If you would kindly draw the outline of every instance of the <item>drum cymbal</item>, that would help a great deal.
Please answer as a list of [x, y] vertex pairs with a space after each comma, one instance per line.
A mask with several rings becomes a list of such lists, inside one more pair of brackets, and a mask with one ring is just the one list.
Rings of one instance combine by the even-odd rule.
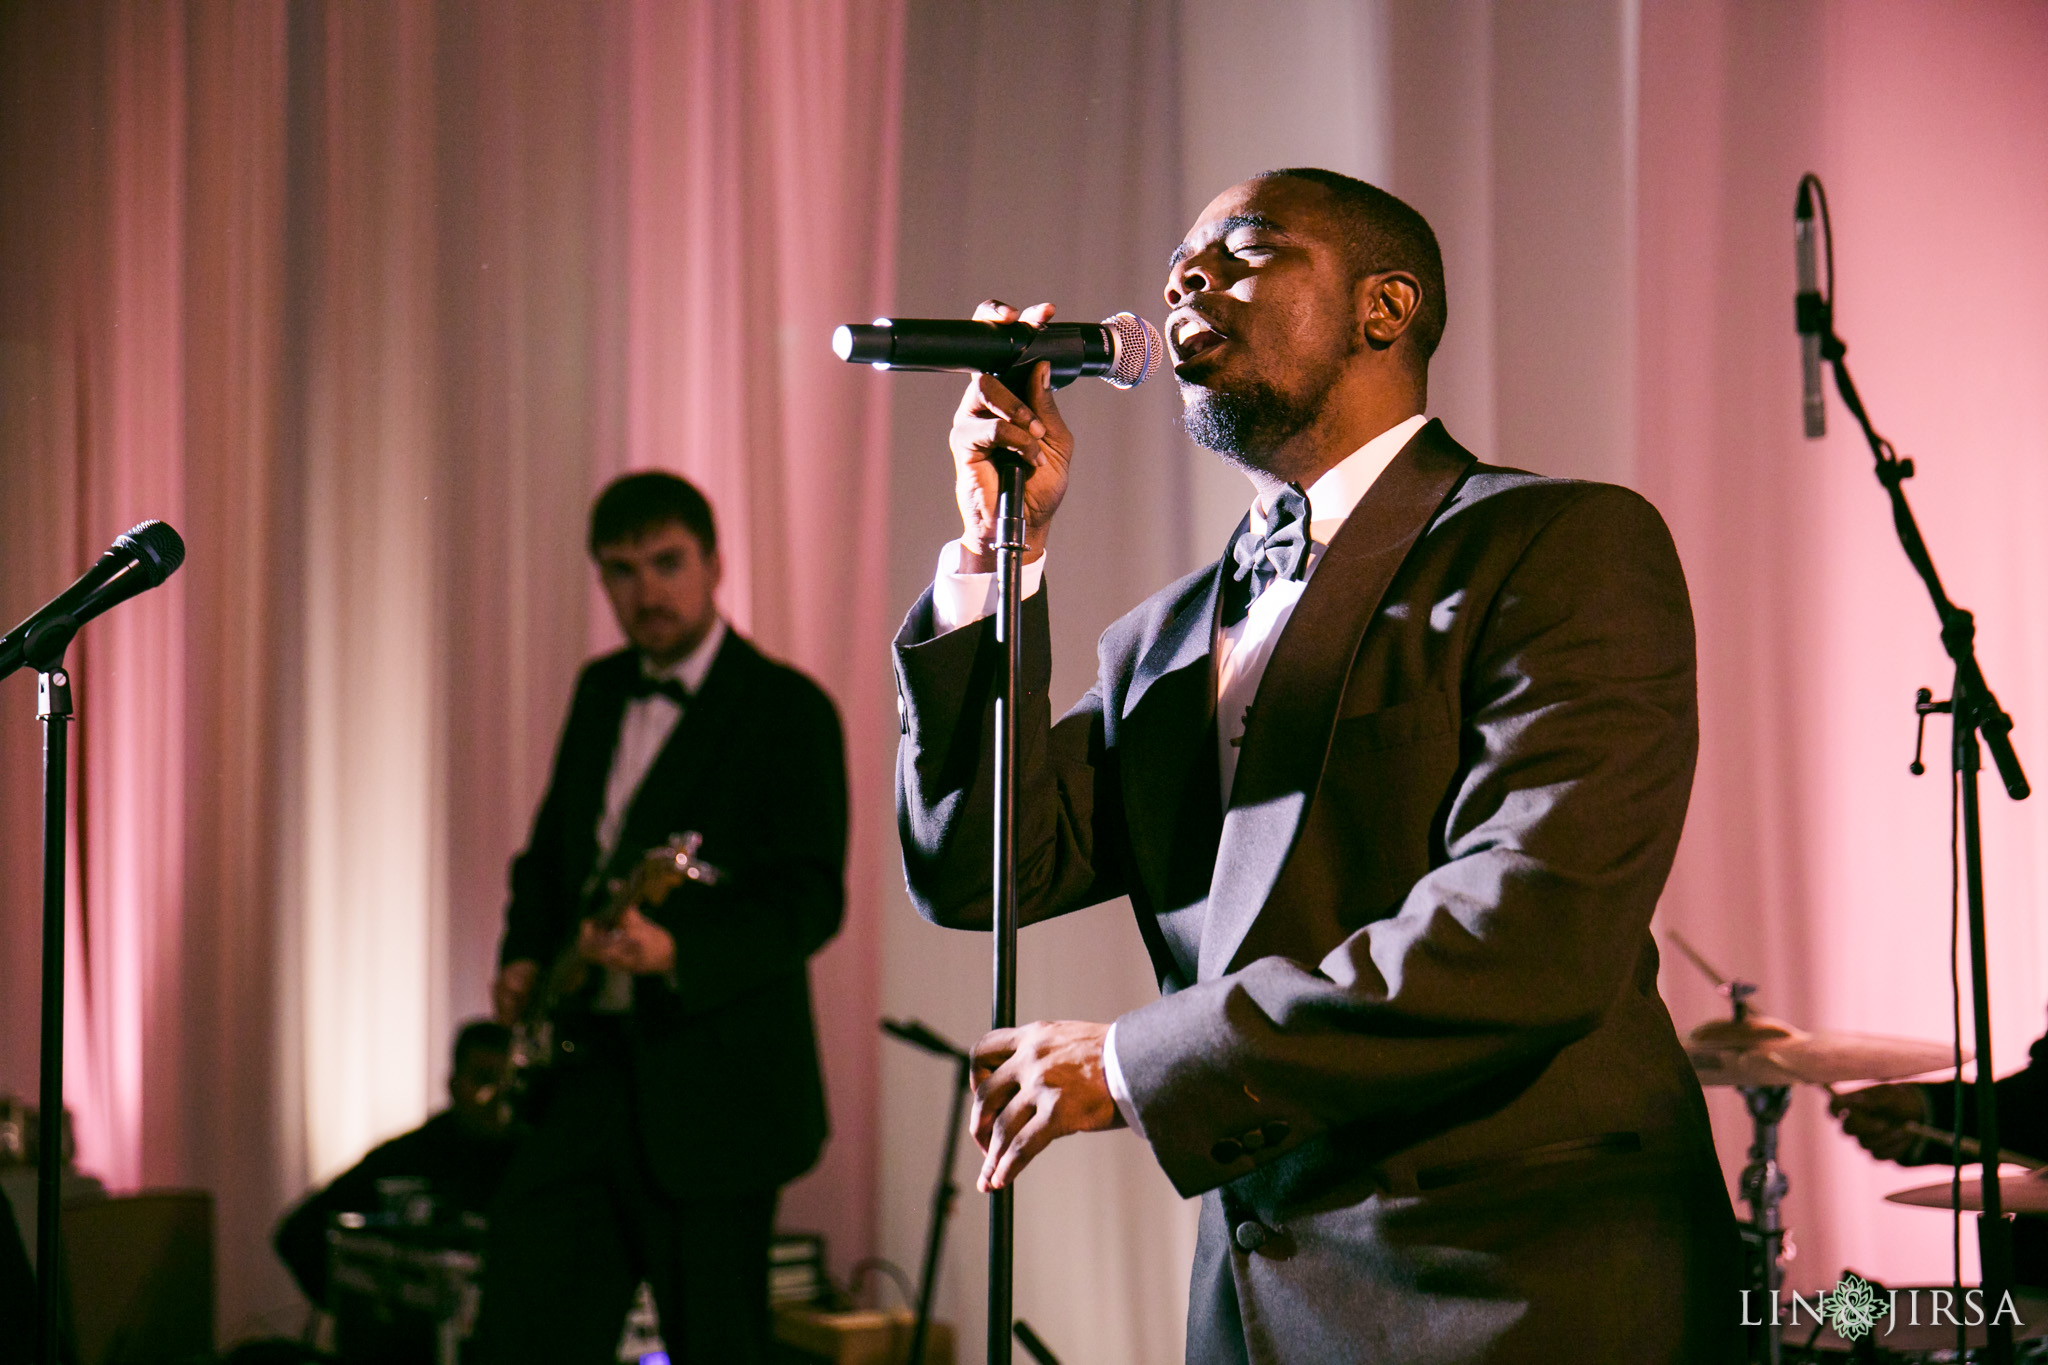
[[1747, 1014], [1743, 1018], [1711, 1021], [1693, 1029], [1685, 1047], [1703, 1086], [1782, 1086], [1892, 1080], [1952, 1066], [1954, 1053], [1951, 1046], [1920, 1041], [1842, 1032], [1804, 1032], [1765, 1015]]
[[[2002, 1209], [2008, 1213], [2048, 1214], [2048, 1175], [2028, 1174], [2002, 1175], [1999, 1182]], [[1898, 1191], [1886, 1196], [1887, 1201], [1910, 1206], [1950, 1210], [1958, 1204], [1950, 1180]], [[1977, 1178], [1961, 1181], [1959, 1207], [1965, 1211], [1981, 1211], [1983, 1207], [1982, 1181]]]

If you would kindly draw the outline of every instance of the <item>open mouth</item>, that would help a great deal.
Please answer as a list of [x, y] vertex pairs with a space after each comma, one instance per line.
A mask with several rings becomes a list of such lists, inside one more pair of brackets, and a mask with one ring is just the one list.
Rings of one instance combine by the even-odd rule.
[[1210, 321], [1191, 310], [1184, 309], [1176, 311], [1169, 321], [1169, 339], [1176, 369], [1211, 351], [1228, 340], [1227, 336]]

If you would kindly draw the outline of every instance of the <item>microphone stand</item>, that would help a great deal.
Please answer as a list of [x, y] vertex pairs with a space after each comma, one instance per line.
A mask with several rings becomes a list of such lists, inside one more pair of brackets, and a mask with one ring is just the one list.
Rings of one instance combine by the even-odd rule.
[[[1018, 712], [1022, 697], [1022, 573], [1026, 542], [1025, 487], [1031, 467], [1013, 452], [1001, 452], [995, 462], [1000, 478], [996, 543], [998, 604], [995, 616], [998, 642], [1005, 647], [994, 717], [993, 962], [991, 1029], [1013, 1028], [1016, 1021], [1016, 957], [1019, 911], [1017, 893], [1017, 804]], [[989, 1272], [986, 1333], [988, 1365], [1005, 1365], [1012, 1360], [1014, 1221], [1013, 1190], [1005, 1185], [989, 1195]], [[1014, 374], [1005, 377], [1014, 393], [1030, 393], [1029, 385]]]
[[1993, 1365], [2012, 1365], [2014, 1348], [2011, 1323], [1999, 1321], [1999, 1309], [2012, 1286], [2010, 1225], [2004, 1215], [1998, 1171], [2000, 1148], [1992, 1050], [1986, 950], [1979, 795], [1980, 739], [1988, 747], [2011, 800], [2025, 800], [2031, 791], [2009, 737], [2014, 721], [1997, 703], [1974, 654], [1974, 616], [1948, 598], [1901, 486], [1914, 473], [1912, 460], [1899, 457], [1889, 441], [1877, 434], [1845, 364], [1846, 345], [1832, 329], [1832, 249], [1825, 197], [1815, 176], [1802, 180], [1816, 191], [1829, 241], [1829, 295], [1802, 291], [1798, 300], [1798, 330], [1821, 337], [1821, 357], [1830, 364], [1841, 399], [1861, 428], [1875, 456], [1875, 474], [1890, 500], [1894, 525], [1905, 554], [1925, 584], [1940, 623], [1940, 638], [1955, 667], [1952, 695], [1952, 781], [1960, 783], [1965, 876], [1977, 1070], [1976, 1097], [1983, 1198], [1978, 1230], [1984, 1297], [1988, 1300], [1987, 1347]]
[[38, 1179], [37, 1184], [37, 1287], [36, 1359], [43, 1365], [59, 1365], [63, 1278], [59, 1234], [65, 1132], [63, 1078], [68, 741], [73, 712], [70, 678], [62, 658], [80, 623], [61, 614], [41, 624], [27, 639], [23, 660], [38, 671], [38, 716], [44, 728], [43, 797], [43, 888]]

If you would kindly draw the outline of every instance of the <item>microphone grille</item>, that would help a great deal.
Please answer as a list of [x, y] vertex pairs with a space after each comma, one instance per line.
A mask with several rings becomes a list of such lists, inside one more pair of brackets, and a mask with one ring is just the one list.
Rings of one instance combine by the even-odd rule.
[[1149, 377], [1163, 352], [1163, 344], [1159, 333], [1151, 323], [1126, 311], [1104, 319], [1102, 324], [1111, 334], [1113, 353], [1111, 370], [1102, 377], [1116, 387], [1127, 389], [1134, 387]]
[[160, 585], [180, 567], [186, 554], [185, 544], [177, 532], [165, 522], [151, 519], [137, 525], [116, 540], [127, 542], [138, 551], [138, 561], [153, 586]]

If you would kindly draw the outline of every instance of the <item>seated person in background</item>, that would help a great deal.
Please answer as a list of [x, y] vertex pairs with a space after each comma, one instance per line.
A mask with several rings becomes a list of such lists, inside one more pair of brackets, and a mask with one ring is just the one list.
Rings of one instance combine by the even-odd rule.
[[[1908, 1132], [1903, 1125], [1916, 1121], [1947, 1132], [1956, 1130], [1956, 1086], [1945, 1081], [1875, 1085], [1832, 1098], [1829, 1111], [1841, 1117], [1844, 1131], [1876, 1157], [1906, 1165], [1952, 1164], [1952, 1153], [1945, 1143]], [[2031, 1045], [2029, 1066], [1995, 1081], [2001, 1149], [2040, 1158], [2048, 1152], [2048, 1035]], [[2048, 1218], [2021, 1215], [2014, 1221], [2013, 1268], [2016, 1283], [2048, 1287]], [[1977, 1114], [1974, 1084], [1962, 1085], [1961, 1134], [1976, 1137]]]
[[375, 1211], [379, 1206], [378, 1181], [398, 1177], [426, 1179], [440, 1214], [481, 1213], [495, 1193], [515, 1145], [506, 1088], [509, 1075], [511, 1035], [508, 1028], [489, 1020], [474, 1020], [458, 1032], [449, 1087], [451, 1105], [418, 1128], [383, 1143], [323, 1189], [310, 1194], [280, 1222], [273, 1244], [307, 1297], [324, 1307], [328, 1264], [326, 1234], [337, 1213]]
[[[11, 1202], [0, 1196], [0, 1322], [15, 1324], [35, 1323], [38, 1304], [36, 1280], [23, 1239], [13, 1216]], [[0, 1331], [0, 1365], [28, 1365], [31, 1360], [31, 1343], [26, 1332], [17, 1333]]]

